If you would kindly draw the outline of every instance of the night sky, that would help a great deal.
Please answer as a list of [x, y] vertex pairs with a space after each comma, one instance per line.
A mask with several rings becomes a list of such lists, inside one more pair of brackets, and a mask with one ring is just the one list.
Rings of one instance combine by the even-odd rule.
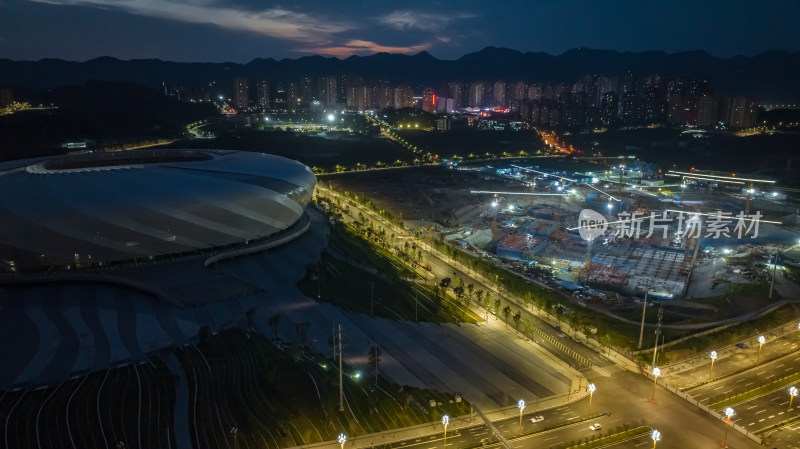
[[381, 51], [412, 54], [424, 50], [441, 59], [453, 59], [489, 46], [559, 54], [571, 48], [580, 47], [626, 51], [662, 50], [669, 52], [700, 49], [717, 56], [752, 55], [773, 49], [800, 52], [798, 29], [800, 0], [669, 0], [629, 0], [427, 1], [412, 0], [352, 2], [296, 0], [275, 3], [261, 0], [0, 0], [0, 57], [21, 60], [35, 60], [46, 57], [81, 61], [104, 55], [125, 59], [154, 58], [178, 61], [246, 62], [258, 57], [291, 58], [316, 54], [339, 56], [366, 55]]

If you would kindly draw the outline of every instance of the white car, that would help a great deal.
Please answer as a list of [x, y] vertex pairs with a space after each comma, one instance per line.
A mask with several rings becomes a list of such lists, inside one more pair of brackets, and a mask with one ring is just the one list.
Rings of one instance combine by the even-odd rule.
[[531, 423], [535, 423], [540, 422], [544, 420], [543, 416], [539, 415], [541, 416], [537, 416], [533, 417], [530, 419]]
[[602, 428], [601, 424], [597, 423], [595, 423], [588, 428], [593, 431], [597, 431], [601, 429]]

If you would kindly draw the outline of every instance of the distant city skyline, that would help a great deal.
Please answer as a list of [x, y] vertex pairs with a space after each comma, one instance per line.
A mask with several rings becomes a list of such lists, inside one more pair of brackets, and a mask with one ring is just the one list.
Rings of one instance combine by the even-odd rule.
[[800, 2], [769, 0], [756, 3], [743, 0], [699, 3], [687, 0], [642, 2], [626, 1], [609, 2], [557, 1], [488, 3], [473, 1], [451, 2], [410, 1], [398, 3], [345, 4], [304, 0], [284, 4], [246, 0], [133, 0], [122, 2], [111, 0], [19, 0], [0, 3], [0, 58], [27, 60], [54, 58], [82, 61], [101, 56], [111, 56], [123, 59], [156, 58], [175, 61], [246, 62], [256, 58], [294, 58], [316, 54], [341, 58], [384, 52], [410, 54], [427, 51], [439, 59], [454, 59], [490, 45], [557, 55], [577, 47], [630, 51], [660, 50], [671, 53], [701, 49], [715, 56], [730, 57], [739, 54], [750, 56], [772, 50], [800, 51], [795, 22], [800, 15]]

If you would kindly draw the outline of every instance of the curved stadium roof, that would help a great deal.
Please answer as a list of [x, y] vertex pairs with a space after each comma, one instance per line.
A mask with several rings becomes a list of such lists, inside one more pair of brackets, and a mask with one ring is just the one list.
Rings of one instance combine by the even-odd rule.
[[312, 171], [300, 163], [277, 156], [258, 153], [215, 150], [143, 150], [118, 153], [100, 153], [0, 163], [0, 270], [104, 263], [188, 252], [238, 243], [268, 236], [292, 226], [301, 217], [313, 191], [316, 179]]

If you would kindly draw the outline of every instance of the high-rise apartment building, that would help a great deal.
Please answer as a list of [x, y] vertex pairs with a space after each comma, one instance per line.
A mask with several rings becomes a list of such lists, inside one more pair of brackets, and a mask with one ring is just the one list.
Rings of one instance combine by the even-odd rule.
[[507, 99], [506, 84], [504, 81], [500, 80], [494, 83], [493, 88], [493, 106], [503, 107], [508, 105]]
[[731, 100], [730, 123], [730, 127], [738, 129], [753, 127], [756, 123], [759, 105], [759, 99], [756, 97], [749, 97], [741, 96], [739, 97], [735, 97]]
[[267, 110], [270, 106], [270, 91], [268, 82], [265, 80], [261, 80], [256, 83], [257, 99], [257, 107], [261, 110]]
[[249, 87], [248, 80], [243, 77], [237, 77], [233, 79], [232, 100], [232, 106], [239, 111], [245, 111], [249, 106]]
[[485, 87], [484, 83], [475, 81], [470, 84], [469, 95], [468, 107], [481, 107], [484, 105]]
[[600, 121], [602, 125], [607, 127], [615, 125], [617, 121], [618, 101], [617, 93], [613, 91], [608, 91], [603, 94], [600, 106]]
[[528, 86], [527, 93], [527, 99], [532, 100], [540, 100], [542, 97], [542, 88], [541, 84], [533, 84]]
[[413, 106], [414, 102], [413, 96], [413, 92], [410, 86], [394, 86], [394, 109], [400, 109]]
[[511, 98], [514, 101], [524, 100], [527, 99], [527, 84], [523, 81], [517, 81], [513, 86]]
[[448, 83], [448, 87], [450, 98], [452, 98], [454, 101], [455, 108], [459, 108], [464, 107], [465, 90], [464, 85], [460, 82], [452, 82]]
[[437, 97], [434, 90], [431, 88], [427, 88], [423, 90], [422, 101], [422, 107], [423, 111], [431, 113], [437, 113]]
[[393, 86], [387, 83], [383, 83], [376, 86], [376, 93], [375, 97], [376, 101], [376, 107], [379, 109], [388, 109], [394, 107], [394, 90]]
[[697, 97], [697, 126], [704, 127], [710, 127], [715, 124], [717, 105], [717, 99], [709, 95], [705, 95]]
[[331, 76], [329, 77], [320, 77], [317, 84], [318, 86], [318, 98], [321, 104], [325, 107], [336, 107], [338, 104], [338, 84], [339, 78]]

